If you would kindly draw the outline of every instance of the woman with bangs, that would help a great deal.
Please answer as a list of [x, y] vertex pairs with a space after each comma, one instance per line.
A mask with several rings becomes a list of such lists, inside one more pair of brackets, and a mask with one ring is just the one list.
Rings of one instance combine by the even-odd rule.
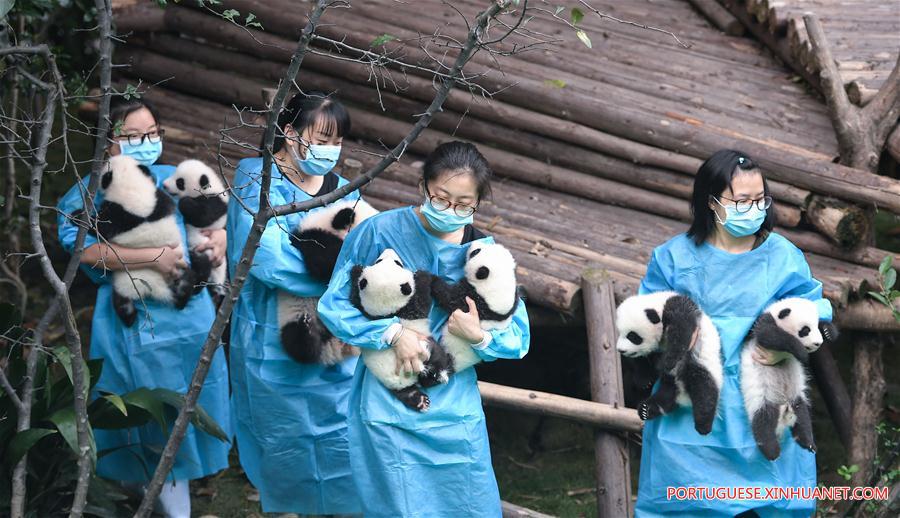
[[[297, 363], [282, 350], [278, 322], [278, 294], [280, 290], [298, 297], [319, 297], [327, 285], [313, 278], [305, 268], [303, 258], [290, 241], [289, 229], [295, 228], [308, 213], [298, 213], [271, 218], [266, 226], [246, 281], [234, 309], [231, 326], [230, 359], [233, 416], [241, 465], [259, 492], [264, 513], [296, 513], [308, 515], [359, 513], [359, 505], [351, 476], [347, 431], [348, 404], [357, 357], [352, 356], [333, 366]], [[350, 130], [349, 114], [337, 100], [322, 93], [299, 93], [292, 98], [278, 117], [278, 133], [274, 141], [269, 200], [272, 205], [302, 202], [331, 192], [348, 182], [332, 172], [340, 155], [342, 139]], [[242, 159], [235, 173], [233, 194], [228, 209], [228, 262], [232, 279], [258, 209], [263, 157]], [[355, 190], [344, 199], [360, 198]]]

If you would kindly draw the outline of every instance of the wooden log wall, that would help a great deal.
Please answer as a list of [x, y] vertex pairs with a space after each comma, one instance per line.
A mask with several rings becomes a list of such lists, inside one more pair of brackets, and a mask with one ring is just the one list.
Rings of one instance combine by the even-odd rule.
[[[773, 93], [771, 87], [784, 74], [760, 47], [720, 34], [686, 5], [665, 1], [655, 15], [627, 2], [621, 15], [658, 17], [692, 33], [692, 50], [677, 47], [664, 37], [592, 20], [584, 27], [607, 35], [605, 48], [594, 56], [582, 47], [564, 45], [557, 54], [540, 52], [503, 62], [504, 77], [488, 73], [480, 83], [494, 89], [516, 84], [488, 102], [460, 89], [454, 92], [432, 125], [409, 150], [421, 156], [441, 142], [455, 138], [476, 142], [504, 181], [497, 186], [497, 196], [479, 212], [479, 223], [515, 252], [531, 302], [559, 311], [580, 314], [580, 275], [586, 267], [607, 268], [616, 282], [617, 300], [633, 293], [653, 247], [686, 228], [692, 177], [706, 152], [727, 141], [731, 146], [750, 144], [763, 151], [782, 224], [778, 230], [807, 252], [815, 274], [824, 281], [827, 296], [839, 306], [846, 305], [875, 278], [873, 268], [887, 252], [864, 246], [846, 251], [829, 232], [814, 232], [806, 213], [819, 199], [838, 198], [855, 214], [857, 204], [875, 200], [900, 209], [900, 183], [831, 164], [834, 139], [822, 105], [787, 80]], [[262, 91], [283, 73], [300, 15], [268, 3], [228, 0], [222, 6], [256, 14], [267, 32], [239, 28], [203, 11], [170, 5], [161, 16], [139, 16], [133, 11], [117, 13], [119, 31], [137, 30], [117, 52], [117, 62], [131, 62], [130, 81], [164, 82], [165, 88], [154, 88], [147, 96], [160, 107], [167, 130], [166, 159], [200, 157], [213, 162], [219, 153], [226, 174], [241, 157], [254, 155], [260, 132], [249, 127], [222, 131], [257, 118], [249, 109], [239, 113], [234, 107], [264, 108]], [[306, 89], [335, 90], [350, 108], [356, 138], [389, 144], [400, 140], [433, 94], [432, 81], [414, 72], [371, 77], [369, 67], [327, 55], [330, 49], [321, 46], [305, 62], [297, 81]], [[406, 5], [393, 3], [387, 15], [382, 1], [358, 3], [325, 28], [325, 34], [367, 47], [378, 31], [402, 36], [438, 26], [447, 33], [458, 20], [435, 11], [416, 18]], [[367, 188], [365, 195], [381, 209], [420, 202], [415, 186], [419, 173], [407, 158]], [[345, 146], [345, 155], [366, 167], [374, 162], [371, 145]], [[533, 26], [563, 36], [548, 20], [538, 20]], [[565, 87], [551, 86], [536, 78], [564, 78]], [[479, 57], [471, 73], [490, 68], [490, 61]], [[737, 63], [746, 71], [740, 82], [729, 71]], [[635, 63], [638, 58], [652, 60], [663, 72]], [[456, 6], [473, 11], [480, 2], [464, 0]], [[405, 60], [415, 60], [417, 47], [405, 46]], [[792, 124], [802, 112], [810, 124]], [[837, 230], [834, 214], [823, 219]], [[703, 81], [718, 81], [718, 85], [701, 88]], [[760, 86], [770, 85], [762, 97]]]

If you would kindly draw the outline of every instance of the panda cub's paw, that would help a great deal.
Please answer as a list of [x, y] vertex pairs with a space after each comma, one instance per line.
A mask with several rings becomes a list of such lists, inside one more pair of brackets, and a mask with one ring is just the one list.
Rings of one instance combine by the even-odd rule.
[[427, 394], [426, 394], [416, 386], [412, 386], [406, 388], [394, 391], [395, 396], [404, 404], [413, 410], [424, 413], [430, 408], [430, 399]]

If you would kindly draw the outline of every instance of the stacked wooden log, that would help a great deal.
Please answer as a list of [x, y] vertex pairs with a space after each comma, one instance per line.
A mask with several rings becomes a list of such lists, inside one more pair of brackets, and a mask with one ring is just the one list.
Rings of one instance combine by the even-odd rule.
[[[757, 46], [725, 36], [680, 2], [664, 1], [648, 9], [639, 3], [617, 3], [617, 15], [691, 32], [692, 48], [679, 47], [667, 36], [597, 20], [583, 23], [596, 42], [594, 55], [577, 42], [563, 44], [552, 53], [538, 51], [511, 57], [477, 56], [467, 71], [478, 85], [498, 93], [489, 102], [463, 89], [455, 90], [430, 128], [413, 144], [410, 153], [424, 155], [440, 142], [456, 138], [476, 142], [503, 181], [494, 200], [480, 211], [479, 223], [516, 252], [521, 277], [533, 302], [555, 310], [578, 313], [580, 274], [588, 266], [607, 268], [616, 280], [620, 298], [634, 291], [653, 247], [687, 227], [692, 178], [704, 156], [721, 147], [741, 147], [761, 162], [769, 176], [783, 233], [808, 252], [815, 273], [824, 281], [828, 297], [844, 306], [874, 278], [874, 267], [886, 253], [866, 246], [844, 249], [839, 237], [865, 231], [851, 225], [860, 211], [857, 204], [874, 203], [900, 213], [900, 183], [833, 164], [834, 138], [823, 106], [786, 78], [786, 73]], [[227, 0], [220, 8], [254, 14], [266, 31], [237, 26], [207, 11], [169, 5], [165, 10], [124, 10], [117, 13], [118, 32], [135, 31], [116, 52], [116, 61], [130, 63], [129, 81], [163, 82], [146, 95], [160, 107], [167, 130], [166, 157], [170, 161], [189, 156], [221, 160], [226, 171], [241, 157], [254, 155], [260, 131], [239, 125], [258, 123], [255, 111], [266, 108], [262, 92], [282, 76], [307, 4]], [[304, 90], [336, 91], [350, 108], [354, 138], [391, 145], [399, 141], [434, 95], [431, 72], [410, 67], [384, 72], [349, 59], [360, 54], [317, 40], [315, 54], [307, 55], [297, 81]], [[426, 10], [385, 0], [354, 3], [352, 8], [326, 14], [320, 34], [365, 50], [381, 34], [397, 38], [373, 50], [401, 55], [404, 62], [430, 64], [426, 55], [412, 40], [422, 34], [462, 34], [460, 16], [441, 2]], [[415, 186], [419, 171], [407, 159], [367, 187], [366, 194], [380, 209], [420, 202]], [[533, 30], [568, 37], [567, 28], [539, 15], [528, 23]], [[367, 166], [378, 149], [362, 143], [344, 147], [349, 157]], [[453, 6], [471, 16], [484, 2], [461, 0]]]
[[863, 105], [871, 99], [885, 81], [897, 61], [900, 50], [900, 3], [894, 1], [870, 0], [717, 0], [729, 11], [748, 25], [755, 35], [765, 42], [788, 63], [818, 87], [819, 67], [814, 58], [802, 17], [805, 12], [815, 13], [819, 17], [831, 44], [841, 77], [854, 104]]

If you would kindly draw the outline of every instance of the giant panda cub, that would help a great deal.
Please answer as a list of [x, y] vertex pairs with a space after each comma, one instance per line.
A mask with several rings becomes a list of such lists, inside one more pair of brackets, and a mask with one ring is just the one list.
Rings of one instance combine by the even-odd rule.
[[[317, 280], [327, 283], [330, 279], [343, 242], [351, 229], [378, 212], [364, 201], [359, 200], [342, 200], [310, 212], [291, 233], [291, 244], [299, 250], [308, 273]], [[278, 318], [282, 347], [289, 356], [300, 363], [314, 363], [333, 366], [347, 357], [359, 354], [357, 348], [349, 346], [335, 338], [319, 319], [317, 309], [319, 297], [297, 297], [287, 292], [278, 290]]]
[[218, 303], [225, 295], [226, 287], [226, 263], [213, 268], [209, 251], [202, 253], [195, 252], [196, 247], [207, 242], [208, 238], [201, 231], [206, 230], [224, 229], [226, 225], [226, 215], [228, 200], [228, 192], [220, 176], [208, 166], [199, 160], [189, 159], [180, 163], [173, 174], [163, 182], [163, 186], [170, 194], [178, 199], [178, 207], [184, 221], [192, 266], [198, 273], [198, 281], [202, 282], [206, 279], [208, 289]]
[[[508, 326], [518, 303], [517, 283], [515, 271], [516, 264], [512, 254], [500, 244], [474, 242], [468, 247], [464, 272], [464, 278], [457, 283], [451, 285], [436, 276], [432, 282], [432, 292], [435, 302], [449, 314], [458, 309], [467, 312], [469, 307], [465, 297], [471, 298], [477, 309], [482, 329], [486, 332], [495, 329], [503, 329]], [[448, 376], [481, 362], [470, 343], [451, 334], [445, 324], [442, 334], [441, 345], [449, 354], [452, 360], [451, 368], [438, 371], [429, 371], [429, 375], [436, 376], [434, 383], [444, 383], [448, 381]]]
[[[100, 188], [104, 198], [98, 209], [96, 231], [99, 237], [119, 246], [134, 248], [177, 247], [181, 242], [181, 232], [175, 216], [175, 205], [171, 197], [157, 187], [153, 176], [149, 169], [128, 156], [118, 155], [110, 159], [102, 175]], [[137, 314], [135, 300], [152, 299], [183, 309], [192, 295], [196, 274], [192, 269], [185, 269], [177, 279], [171, 280], [153, 268], [132, 266], [127, 269], [113, 272], [112, 279], [114, 309], [127, 328], [134, 324]]]
[[[356, 265], [351, 271], [351, 302], [369, 319], [381, 319], [397, 316], [403, 326], [425, 336], [430, 336], [429, 315], [432, 303], [431, 288], [433, 277], [428, 271], [413, 272], [405, 268], [397, 253], [392, 249], [385, 249], [373, 264], [368, 266]], [[362, 359], [370, 372], [402, 402], [410, 408], [422, 412], [428, 411], [430, 400], [421, 388], [435, 385], [434, 380], [448, 378], [447, 371], [452, 367], [452, 360], [442, 347], [430, 338], [422, 344], [428, 351], [430, 356], [424, 364], [424, 370], [414, 376], [405, 376], [396, 372], [396, 357], [393, 347], [378, 350], [366, 349], [362, 351]]]
[[[819, 329], [819, 316], [815, 302], [802, 298], [787, 298], [770, 305], [756, 321], [741, 351], [741, 388], [746, 410], [751, 423], [752, 432], [759, 448], [767, 459], [774, 460], [780, 456], [780, 440], [785, 429], [790, 427], [794, 438], [802, 447], [812, 452], [816, 451], [812, 429], [809, 400], [806, 393], [807, 377], [804, 365], [808, 359], [808, 354], [817, 350], [823, 342], [823, 336]], [[774, 365], [763, 365], [753, 360], [753, 352], [759, 346], [771, 350], [791, 353], [789, 357]], [[836, 330], [829, 324], [829, 338], [835, 338]]]
[[690, 298], [671, 291], [642, 295], [635, 295], [622, 302], [617, 310], [616, 325], [618, 332], [617, 350], [629, 357], [645, 356], [655, 352], [661, 353], [656, 367], [660, 377], [659, 389], [639, 405], [638, 412], [642, 420], [652, 419], [670, 412], [678, 405], [692, 407], [696, 431], [703, 435], [710, 433], [714, 421], [723, 380], [720, 337], [712, 321]]

